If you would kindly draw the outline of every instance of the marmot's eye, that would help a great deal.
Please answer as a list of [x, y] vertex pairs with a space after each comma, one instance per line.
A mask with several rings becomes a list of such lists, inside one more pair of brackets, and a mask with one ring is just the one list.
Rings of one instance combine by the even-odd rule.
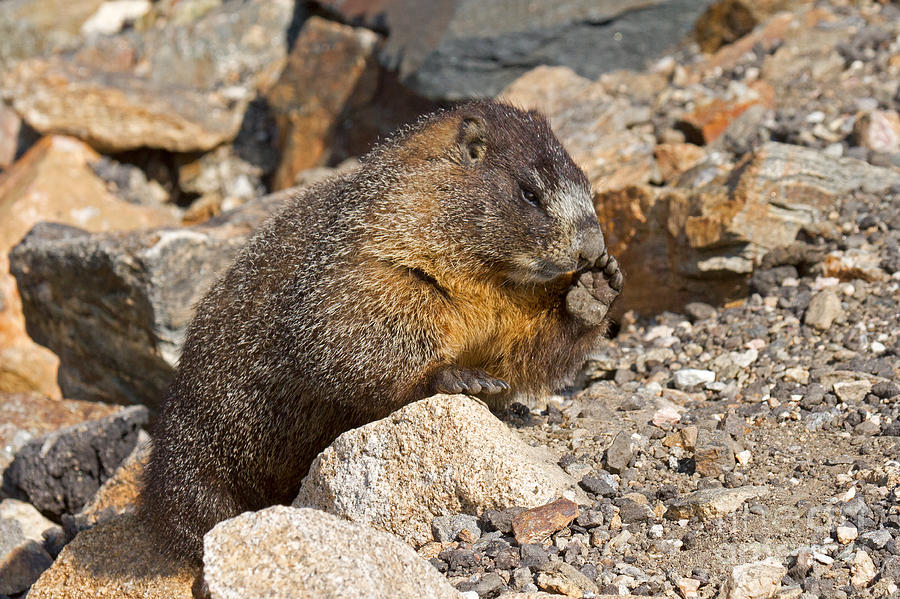
[[528, 203], [536, 207], [540, 208], [540, 205], [537, 194], [529, 189], [520, 186], [520, 194], [522, 199]]

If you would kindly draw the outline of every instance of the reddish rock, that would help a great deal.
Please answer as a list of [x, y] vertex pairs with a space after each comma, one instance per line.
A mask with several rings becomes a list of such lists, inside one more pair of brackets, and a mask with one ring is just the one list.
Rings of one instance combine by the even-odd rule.
[[120, 407], [102, 403], [72, 400], [51, 399], [36, 393], [0, 393], [0, 472], [12, 461], [13, 453], [32, 438], [75, 424], [108, 416], [118, 411]]
[[566, 526], [578, 516], [578, 507], [576, 503], [564, 498], [560, 498], [555, 501], [545, 505], [523, 511], [513, 519], [512, 524], [513, 532], [518, 544], [532, 544], [541, 543], [553, 534]]
[[772, 86], [763, 81], [755, 81], [748, 86], [747, 93], [738, 98], [715, 98], [701, 105], [680, 119], [679, 126], [685, 133], [689, 141], [698, 144], [709, 144], [721, 135], [735, 119], [753, 106], [762, 106], [766, 108], [775, 108], [775, 92]]
[[328, 160], [330, 143], [340, 117], [344, 111], [365, 103], [373, 97], [377, 88], [378, 69], [375, 58], [379, 37], [367, 29], [351, 27], [313, 17], [306, 21], [291, 52], [281, 77], [268, 93], [267, 98], [275, 116], [282, 158], [274, 177], [273, 186], [276, 190], [293, 186], [297, 174], [304, 169], [324, 164]]
[[9, 274], [8, 252], [38, 221], [51, 221], [68, 224], [92, 231], [102, 231], [114, 229], [135, 229], [176, 223], [175, 213], [168, 208], [135, 205], [118, 199], [91, 170], [90, 164], [100, 156], [85, 144], [74, 139], [60, 136], [51, 136], [43, 139], [33, 147], [10, 169], [0, 176], [0, 240], [0, 391], [36, 391], [52, 397], [60, 397], [56, 376], [58, 360], [50, 351], [33, 343], [26, 334], [20, 299], [14, 280]]

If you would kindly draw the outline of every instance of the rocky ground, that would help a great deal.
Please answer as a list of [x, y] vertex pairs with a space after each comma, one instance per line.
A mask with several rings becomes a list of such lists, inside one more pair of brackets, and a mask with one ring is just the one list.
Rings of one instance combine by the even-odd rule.
[[[0, 2], [0, 408], [0, 597], [337, 597], [600, 597], [900, 597], [900, 6], [889, 1], [789, 0], [699, 2], [568, 2], [561, 11], [527, 12], [509, 2], [500, 29], [484, 27], [497, 16], [479, 3], [439, 2], [420, 14], [413, 3], [312, 3], [202, 0], [146, 2], [75, 1], [63, 16], [49, 2]], [[229, 520], [207, 534], [203, 574], [163, 559], [132, 511], [149, 440], [143, 430], [172, 376], [192, 306], [258, 224], [300, 186], [345, 167], [378, 136], [431, 107], [484, 93], [542, 110], [593, 185], [598, 219], [627, 276], [612, 332], [571, 387], [550, 398], [522, 398], [498, 418], [473, 399], [445, 396], [417, 402], [386, 419], [346, 433], [313, 464], [293, 508], [277, 507]], [[681, 43], [666, 56], [647, 46], [648, 32], [662, 44]], [[427, 23], [432, 36], [409, 36], [410, 24]]]

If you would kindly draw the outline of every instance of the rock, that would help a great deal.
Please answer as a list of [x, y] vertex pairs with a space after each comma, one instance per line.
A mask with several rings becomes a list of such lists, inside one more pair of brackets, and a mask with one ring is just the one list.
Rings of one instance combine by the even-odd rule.
[[629, 524], [637, 522], [644, 522], [655, 519], [655, 515], [652, 509], [646, 504], [646, 500], [642, 503], [628, 497], [617, 499], [616, 504], [619, 509], [619, 516], [623, 524]]
[[835, 320], [842, 318], [844, 313], [840, 300], [833, 290], [826, 288], [815, 294], [812, 298], [809, 306], [804, 317], [804, 324], [820, 330], [827, 330]]
[[[601, 187], [612, 187], [594, 194], [594, 204], [607, 244], [625, 271], [629, 273], [629, 281], [620, 301], [642, 314], [656, 314], [663, 310], [674, 309], [698, 298], [711, 301], [719, 294], [710, 282], [690, 287], [694, 282], [680, 277], [669, 261], [669, 234], [666, 228], [668, 193], [649, 185], [627, 185], [627, 181], [619, 181], [614, 173], [606, 174], [598, 167]], [[644, 174], [633, 178], [648, 180], [651, 175], [650, 171], [641, 169]], [[603, 169], [620, 159], [610, 156]], [[669, 291], [665, 294], [657, 293], [661, 285]], [[638, 162], [629, 162], [636, 168], [631, 173], [637, 175]]]
[[712, 431], [705, 429], [700, 429], [695, 443], [694, 452], [695, 470], [702, 476], [715, 478], [733, 469], [735, 464], [734, 445], [729, 433], [723, 430]]
[[683, 390], [691, 389], [691, 388], [713, 382], [716, 378], [715, 372], [709, 370], [693, 369], [682, 369], [674, 372], [674, 381], [676, 388]]
[[97, 10], [81, 27], [81, 31], [85, 36], [98, 35], [113, 35], [120, 32], [127, 22], [133, 22], [148, 13], [151, 9], [151, 4], [149, 0], [109, 0], [101, 4]]
[[604, 464], [607, 469], [614, 474], [618, 474], [627, 468], [633, 457], [633, 453], [631, 435], [624, 430], [617, 433], [609, 447], [606, 450], [604, 456]]
[[148, 177], [140, 168], [132, 164], [120, 162], [104, 156], [90, 163], [91, 170], [105, 182], [109, 191], [130, 204], [159, 207], [171, 199], [168, 191], [157, 181]]
[[891, 533], [885, 529], [880, 529], [864, 533], [860, 537], [860, 542], [866, 546], [876, 550], [882, 549], [892, 540]]
[[33, 147], [9, 170], [0, 177], [0, 222], [5, 223], [0, 230], [0, 391], [35, 391], [54, 398], [60, 398], [57, 376], [58, 359], [48, 350], [35, 344], [26, 333], [20, 297], [14, 280], [9, 274], [8, 253], [37, 222], [47, 220], [73, 225], [92, 231], [144, 228], [176, 223], [175, 213], [168, 208], [137, 206], [122, 201], [107, 190], [103, 181], [94, 174], [90, 166], [100, 156], [86, 145], [72, 138], [53, 136], [43, 139]]
[[190, 567], [175, 563], [161, 554], [152, 534], [138, 518], [132, 515], [124, 515], [81, 533], [63, 549], [58, 558], [33, 586], [28, 595], [30, 599], [48, 599], [62, 597], [69, 599], [93, 599], [99, 597], [114, 597], [121, 599], [193, 599], [192, 587], [198, 572]]
[[101, 151], [116, 152], [142, 147], [152, 147], [181, 152], [208, 150], [237, 136], [247, 105], [258, 90], [276, 80], [287, 53], [287, 32], [295, 5], [290, 0], [254, 0], [247, 2], [230, 0], [191, 23], [127, 32], [113, 38], [101, 38], [70, 56], [37, 57], [22, 62], [2, 76], [2, 94], [33, 128], [43, 133], [64, 133], [80, 138]]
[[691, 320], [693, 322], [701, 321], [715, 317], [716, 313], [716, 309], [708, 304], [701, 302], [690, 302], [685, 307], [685, 311], [687, 315]]
[[601, 472], [594, 475], [588, 475], [583, 477], [580, 484], [584, 489], [592, 493], [602, 496], [611, 496], [617, 494], [619, 489], [619, 483], [613, 475], [607, 472]]
[[875, 578], [878, 572], [869, 554], [865, 551], [859, 549], [856, 553], [851, 563], [851, 583], [857, 588], [861, 589], [867, 587]]
[[64, 11], [57, 0], [5, 0], [0, 7], [0, 74], [12, 68], [20, 61], [30, 57], [73, 49], [81, 43], [80, 30], [83, 24], [98, 8], [105, 0], [76, 0], [65, 4]]
[[846, 403], [861, 403], [872, 388], [872, 383], [864, 379], [856, 380], [838, 381], [833, 384], [833, 390], [840, 400]]
[[62, 428], [111, 415], [119, 410], [118, 406], [84, 401], [51, 399], [35, 393], [0, 393], [0, 474], [8, 466], [17, 451], [31, 439]]
[[762, 107], [768, 110], [774, 108], [775, 92], [771, 85], [763, 81], [755, 81], [742, 90], [741, 95], [730, 95], [723, 97], [715, 97], [708, 101], [702, 103], [689, 113], [682, 116], [677, 123], [678, 128], [684, 132], [688, 141], [694, 144], [700, 145], [712, 143], [728, 129], [730, 124], [751, 108], [756, 107]]
[[698, 591], [701, 585], [701, 581], [691, 578], [679, 578], [676, 584], [680, 594], [684, 599], [695, 599], [699, 596]]
[[754, 13], [751, 6], [741, 0], [720, 0], [711, 4], [697, 21], [695, 29], [695, 36], [702, 51], [709, 53], [714, 52], [724, 45], [730, 44], [752, 31], [758, 23], [757, 17]]
[[858, 530], [854, 525], [837, 526], [835, 536], [839, 543], [846, 545], [853, 542], [858, 536]]
[[661, 49], [676, 45], [687, 34], [702, 11], [704, 3], [688, 0], [622, 2], [606, 0], [589, 2], [569, 1], [555, 5], [527, 4], [505, 1], [486, 4], [469, 0], [444, 0], [423, 5], [412, 0], [348, 2], [340, 0], [326, 0], [322, 3], [338, 13], [343, 21], [363, 24], [390, 32], [381, 60], [389, 68], [399, 70], [403, 84], [433, 99], [454, 100], [495, 96], [507, 84], [529, 69], [544, 64], [564, 65], [594, 80], [602, 73], [629, 68], [642, 69], [648, 59], [657, 57]]
[[4, 473], [3, 486], [8, 494], [23, 496], [44, 514], [57, 519], [64, 513], [76, 513], [93, 496], [102, 483], [108, 479], [133, 449], [137, 441], [138, 429], [148, 421], [148, 410], [141, 406], [125, 408], [110, 416], [60, 429], [33, 440], [20, 449]]
[[282, 157], [272, 182], [275, 190], [293, 186], [299, 171], [327, 163], [332, 140], [340, 115], [350, 107], [364, 104], [374, 97], [378, 83], [378, 69], [375, 59], [379, 37], [370, 30], [346, 26], [316, 17], [310, 17], [305, 23], [288, 57], [287, 64], [279, 80], [266, 94], [278, 128], [278, 143]]
[[375, 599], [432, 597], [449, 599], [462, 597], [447, 580], [409, 547], [393, 536], [316, 510], [276, 506], [257, 512], [249, 512], [217, 524], [204, 538], [203, 577], [213, 599], [291, 598], [301, 596], [322, 598], [369, 597]]
[[433, 536], [435, 541], [443, 543], [455, 541], [461, 532], [474, 543], [481, 535], [481, 531], [478, 525], [478, 519], [474, 516], [463, 514], [457, 514], [452, 516], [439, 516], [433, 519], [431, 526]]
[[690, 425], [666, 436], [662, 441], [663, 446], [668, 447], [678, 447], [693, 452], [696, 446], [699, 432], [696, 426]]
[[822, 220], [838, 199], [857, 189], [881, 194], [895, 184], [900, 184], [900, 173], [872, 166], [851, 158], [833, 158], [813, 149], [773, 142], [769, 142], [744, 158], [733, 170], [727, 187], [714, 182], [689, 193], [672, 193], [667, 196], [668, 214], [665, 224], [672, 237], [667, 259], [680, 277], [711, 280], [721, 277], [744, 277], [752, 271], [754, 263], [774, 248], [783, 247], [794, 242], [801, 228]]
[[472, 589], [479, 597], [489, 595], [498, 591], [506, 585], [506, 584], [501, 576], [495, 572], [491, 572], [484, 575], [478, 583]]
[[59, 526], [44, 518], [32, 505], [13, 499], [4, 499], [0, 504], [0, 593], [11, 595], [26, 591], [54, 561], [44, 547], [44, 533], [51, 534]]
[[521, 545], [528, 544], [540, 544], [556, 532], [567, 526], [578, 516], [578, 505], [566, 498], [561, 498], [548, 504], [523, 511], [512, 520], [512, 529], [517, 542]]
[[72, 515], [64, 514], [62, 518], [67, 539], [72, 539], [79, 532], [123, 514], [133, 512], [136, 508], [141, 485], [141, 477], [149, 457], [150, 445], [150, 438], [144, 431], [140, 431], [136, 445], [132, 451], [116, 470], [111, 477], [104, 482], [93, 496], [81, 509], [77, 514]]
[[479, 402], [464, 396], [437, 395], [405, 406], [388, 417], [343, 434], [314, 461], [294, 503], [298, 507], [314, 507], [397, 535], [407, 542], [419, 546], [431, 540], [430, 522], [442, 513], [476, 512], [513, 506], [536, 507], [562, 495], [586, 502], [586, 497], [574, 486], [575, 482], [556, 465], [554, 459], [527, 445]]
[[487, 523], [489, 527], [506, 535], [512, 534], [512, 520], [526, 508], [518, 507], [512, 507], [502, 510], [489, 509], [482, 513], [482, 520]]
[[660, 175], [663, 181], [672, 181], [701, 162], [706, 157], [706, 153], [702, 148], [690, 143], [680, 143], [676, 144], [659, 144], [655, 147], [654, 151]]
[[900, 151], [900, 116], [896, 111], [890, 110], [886, 111], [877, 110], [857, 115], [854, 125], [853, 133], [855, 141], [858, 145], [873, 151], [892, 154]]
[[11, 252], [12, 270], [17, 280], [31, 336], [60, 356], [59, 383], [66, 396], [116, 403], [140, 403], [156, 409], [170, 383], [193, 308], [219, 274], [227, 268], [252, 231], [263, 220], [290, 195], [288, 190], [247, 204], [208, 223], [194, 227], [92, 235], [76, 229], [40, 224]]
[[[178, 165], [178, 185], [182, 192], [201, 195], [201, 197], [193, 202], [184, 220], [192, 224], [206, 220], [210, 217], [239, 206], [256, 197], [263, 196], [265, 187], [261, 180], [266, 173], [266, 165], [258, 165], [250, 162], [242, 157], [234, 145], [224, 145], [197, 157], [190, 155], [180, 155]], [[214, 204], [201, 219], [195, 206], [198, 203], [205, 206]]]
[[599, 592], [597, 585], [586, 576], [571, 565], [561, 561], [556, 561], [538, 574], [537, 585], [542, 590], [577, 598], [584, 597], [595, 597]]
[[777, 558], [771, 557], [761, 561], [740, 565], [733, 568], [725, 585], [724, 596], [728, 599], [766, 599], [774, 596], [780, 587], [782, 578], [787, 574], [787, 570]]
[[665, 514], [666, 518], [672, 520], [689, 519], [693, 517], [697, 517], [702, 520], [714, 519], [735, 511], [741, 507], [746, 500], [766, 495], [769, 490], [764, 486], [744, 486], [730, 489], [724, 488], [709, 488], [696, 491], [686, 496], [677, 499], [670, 504]]

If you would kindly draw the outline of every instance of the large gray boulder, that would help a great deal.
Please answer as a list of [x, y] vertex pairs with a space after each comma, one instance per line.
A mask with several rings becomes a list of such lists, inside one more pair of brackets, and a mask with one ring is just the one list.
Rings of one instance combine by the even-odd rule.
[[404, 84], [429, 98], [454, 100], [495, 95], [520, 75], [539, 65], [566, 65], [585, 77], [596, 78], [602, 73], [625, 68], [642, 69], [646, 62], [661, 55], [691, 31], [696, 20], [710, 2], [705, 0], [566, 0], [559, 2], [448, 0], [424, 3], [413, 0], [347, 2], [343, 0], [322, 0], [321, 3], [349, 21], [388, 31], [388, 38], [381, 62], [398, 69]]
[[53, 350], [60, 358], [59, 383], [65, 397], [124, 404], [144, 404], [155, 410], [172, 378], [187, 326], [193, 314], [193, 307], [222, 272], [226, 269], [253, 230], [290, 195], [290, 191], [251, 202], [237, 210], [194, 227], [97, 234], [92, 235], [75, 228], [51, 224], [38, 224], [10, 254], [11, 269], [21, 294], [28, 333], [37, 342]]

